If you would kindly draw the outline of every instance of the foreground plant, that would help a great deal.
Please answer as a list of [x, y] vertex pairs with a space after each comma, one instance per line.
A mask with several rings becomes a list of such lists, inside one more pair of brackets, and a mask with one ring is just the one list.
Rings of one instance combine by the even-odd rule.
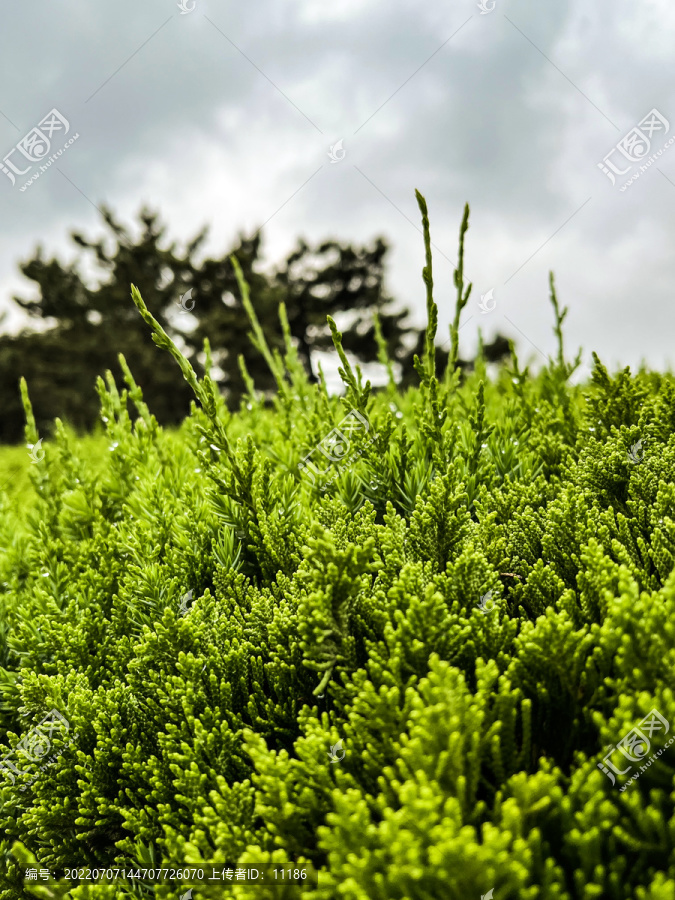
[[[248, 395], [238, 415], [228, 414], [211, 379], [209, 345], [201, 379], [132, 289], [134, 301], [160, 349], [173, 355], [196, 399], [178, 435], [160, 430], [123, 358], [126, 388], [120, 392], [111, 376], [97, 382], [108, 444], [105, 461], [91, 456], [60, 422], [42, 460], [30, 467], [35, 496], [21, 519], [7, 497], [0, 509], [0, 742], [23, 772], [1, 781], [0, 900], [46, 895], [24, 881], [25, 867], [288, 864], [319, 871], [319, 887], [234, 886], [232, 895], [244, 898], [480, 898], [675, 898], [675, 701], [672, 690], [675, 661], [675, 390], [672, 377], [646, 372], [610, 375], [596, 356], [591, 384], [574, 388], [563, 350], [561, 313], [551, 279], [558, 354], [536, 378], [513, 361], [490, 382], [481, 363], [463, 382], [455, 365], [460, 315], [468, 299], [460, 257], [450, 366], [439, 380], [434, 361], [436, 322], [427, 202], [418, 194], [426, 251], [424, 274], [429, 321], [419, 389], [397, 393], [383, 340], [379, 352], [390, 377], [387, 389], [375, 392], [345, 355], [336, 323], [330, 323], [346, 393], [339, 399], [305, 379], [280, 308], [286, 352], [270, 351], [243, 278], [237, 270], [255, 341], [279, 387], [270, 410], [247, 374]], [[36, 744], [38, 725], [52, 708], [67, 722], [49, 736], [56, 760], [43, 769], [20, 750]], [[176, 888], [98, 886], [74, 889], [72, 897], [176, 896]], [[38, 440], [26, 390], [27, 442]], [[222, 886], [198, 887], [198, 897], [222, 897]], [[49, 896], [66, 897], [69, 887], [62, 879]]]

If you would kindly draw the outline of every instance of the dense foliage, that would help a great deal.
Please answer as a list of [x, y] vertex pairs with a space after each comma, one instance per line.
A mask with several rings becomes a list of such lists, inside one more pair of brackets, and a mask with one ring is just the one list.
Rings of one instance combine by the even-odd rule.
[[[328, 240], [311, 247], [302, 239], [284, 261], [268, 271], [261, 271], [261, 229], [248, 238], [240, 237], [230, 253], [204, 258], [203, 245], [208, 233], [206, 227], [180, 251], [166, 236], [157, 214], [142, 209], [134, 235], [117, 221], [110, 210], [102, 208], [105, 237], [92, 240], [77, 232], [70, 233], [78, 255], [69, 265], [56, 258], [45, 259], [41, 246], [19, 269], [33, 285], [31, 298], [13, 297], [17, 306], [43, 327], [0, 336], [0, 442], [19, 442], [25, 422], [16, 373], [27, 378], [36, 424], [42, 434], [51, 434], [55, 416], [86, 432], [99, 421], [99, 402], [93, 387], [97, 377], [110, 368], [117, 380], [124, 376], [118, 364], [119, 351], [133, 363], [134, 377], [143, 387], [144, 397], [160, 424], [172, 426], [184, 421], [193, 394], [170, 357], [156, 352], [145, 325], [128, 299], [130, 282], [137, 285], [148, 308], [198, 372], [203, 373], [203, 341], [206, 336], [214, 349], [211, 375], [232, 409], [237, 409], [247, 388], [238, 360], [240, 356], [260, 391], [274, 391], [274, 378], [248, 340], [249, 321], [240, 300], [230, 256], [234, 253], [256, 300], [256, 311], [270, 347], [283, 349], [283, 337], [277, 313], [279, 301], [284, 300], [289, 328], [310, 381], [315, 381], [316, 353], [333, 348], [327, 314], [342, 321], [344, 349], [362, 363], [376, 361], [378, 346], [373, 313], [377, 313], [380, 332], [405, 386], [414, 381], [413, 357], [424, 341], [424, 330], [407, 323], [408, 310], [398, 309], [384, 287], [387, 243], [378, 237], [369, 248]], [[508, 341], [499, 335], [485, 350], [486, 357], [497, 360], [508, 354]], [[441, 366], [448, 358], [442, 347], [436, 349]]]
[[[280, 311], [286, 350], [272, 353], [251, 309], [255, 341], [279, 386], [273, 410], [265, 407], [251, 382], [240, 413], [230, 414], [210, 377], [199, 379], [134, 290], [134, 300], [160, 351], [173, 355], [197, 401], [177, 434], [160, 429], [123, 359], [127, 388], [119, 392], [112, 377], [98, 384], [108, 446], [95, 457], [61, 424], [30, 471], [35, 491], [19, 510], [6, 492], [0, 512], [0, 740], [7, 753], [53, 707], [66, 718], [77, 738], [46, 770], [1, 781], [0, 899], [67, 895], [65, 883], [46, 894], [23, 883], [25, 866], [219, 862], [225, 864], [297, 861], [320, 871], [319, 889], [236, 887], [231, 895], [246, 898], [477, 900], [492, 889], [494, 898], [675, 899], [675, 746], [665, 747], [675, 726], [675, 385], [672, 377], [644, 371], [610, 375], [597, 357], [591, 383], [573, 388], [563, 348], [561, 313], [551, 280], [558, 353], [538, 376], [521, 370], [515, 353], [496, 378], [489, 380], [482, 360], [466, 379], [455, 366], [459, 316], [468, 299], [460, 258], [450, 366], [440, 382], [433, 363], [436, 320], [426, 204], [419, 196], [425, 233], [428, 327], [417, 389], [373, 391], [351, 367], [331, 321], [346, 394], [338, 399], [307, 379]], [[612, 782], [600, 767], [608, 751], [654, 711], [670, 726], [651, 731], [649, 756], [663, 750], [635, 781], [638, 765]], [[142, 896], [141, 889], [74, 888], [73, 898]], [[39, 442], [26, 390], [28, 444]], [[199, 887], [194, 898], [224, 896], [221, 887]], [[176, 889], [156, 887], [155, 897], [177, 897]], [[623, 770], [629, 763], [616, 753], [610, 760]], [[344, 758], [330, 758], [341, 741]]]

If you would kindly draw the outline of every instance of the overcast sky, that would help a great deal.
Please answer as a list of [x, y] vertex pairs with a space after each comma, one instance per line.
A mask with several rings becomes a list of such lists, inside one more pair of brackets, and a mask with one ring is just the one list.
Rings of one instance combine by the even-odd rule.
[[[582, 345], [585, 374], [594, 349], [608, 365], [672, 366], [675, 355], [675, 143], [666, 145], [675, 134], [675, 8], [665, 0], [535, 3], [513, 0], [472, 0], [427, 5], [403, 0], [261, 0], [251, 5], [199, 0], [160, 0], [101, 2], [35, 0], [2, 6], [0, 105], [0, 158], [16, 182], [0, 171], [0, 310], [9, 312], [1, 328], [14, 331], [23, 320], [11, 301], [12, 294], [31, 295], [17, 265], [41, 243], [47, 254], [71, 258], [70, 229], [101, 234], [99, 206], [106, 203], [129, 226], [143, 203], [161, 212], [171, 238], [182, 242], [210, 224], [209, 252], [224, 253], [239, 233], [263, 227], [265, 260], [281, 261], [302, 234], [311, 244], [330, 237], [361, 243], [383, 234], [391, 244], [387, 285], [390, 293], [424, 322], [423, 247], [415, 187], [427, 197], [433, 240], [439, 339], [446, 339], [454, 305], [452, 275], [463, 204], [472, 206], [464, 272], [474, 285], [460, 337], [460, 353], [473, 353], [479, 326], [487, 340], [499, 331], [515, 338], [522, 358], [537, 364], [555, 351], [547, 272], [555, 272], [559, 300], [570, 308], [564, 328], [570, 357]], [[50, 132], [49, 157], [64, 150], [24, 192], [20, 189], [37, 171]]]

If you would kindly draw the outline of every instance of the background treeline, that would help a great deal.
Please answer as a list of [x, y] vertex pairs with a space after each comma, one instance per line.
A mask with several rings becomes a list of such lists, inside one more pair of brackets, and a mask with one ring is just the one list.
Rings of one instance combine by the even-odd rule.
[[[117, 222], [111, 210], [102, 209], [107, 234], [95, 241], [73, 231], [70, 236], [80, 249], [75, 261], [67, 265], [55, 258], [45, 259], [41, 246], [19, 268], [38, 290], [35, 299], [12, 298], [31, 318], [44, 321], [39, 331], [25, 327], [18, 335], [0, 335], [0, 443], [21, 442], [25, 420], [19, 389], [20, 376], [26, 377], [39, 433], [51, 434], [56, 416], [80, 430], [90, 430], [98, 421], [99, 399], [92, 385], [109, 368], [118, 380], [123, 377], [117, 358], [120, 352], [127, 358], [149, 405], [161, 425], [179, 424], [188, 412], [192, 392], [170, 357], [158, 352], [129, 296], [129, 284], [137, 284], [149, 310], [201, 374], [204, 337], [210, 341], [218, 384], [230, 408], [237, 408], [246, 389], [246, 371], [262, 391], [274, 389], [272, 376], [248, 337], [250, 324], [240, 298], [230, 256], [234, 253], [250, 286], [256, 312], [271, 349], [284, 347], [277, 307], [284, 300], [290, 330], [311, 382], [317, 379], [316, 353], [333, 347], [326, 316], [333, 316], [342, 328], [344, 349], [361, 364], [378, 360], [375, 313], [402, 386], [416, 381], [412, 358], [424, 350], [425, 331], [409, 324], [409, 310], [400, 308], [384, 289], [387, 242], [379, 237], [368, 247], [328, 240], [311, 247], [303, 239], [283, 262], [264, 274], [261, 270], [261, 232], [249, 238], [240, 235], [235, 245], [217, 259], [199, 253], [209, 231], [205, 227], [182, 251], [164, 239], [166, 231], [156, 212], [140, 210], [138, 236]], [[487, 361], [498, 361], [509, 353], [508, 340], [500, 335], [482, 349]], [[449, 357], [447, 348], [436, 347], [437, 369], [444, 372]], [[472, 364], [460, 359], [463, 369]]]

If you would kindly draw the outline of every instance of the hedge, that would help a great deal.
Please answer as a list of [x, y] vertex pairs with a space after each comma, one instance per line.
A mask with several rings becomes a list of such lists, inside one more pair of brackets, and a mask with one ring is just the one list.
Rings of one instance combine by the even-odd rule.
[[[27, 386], [22, 382], [32, 493], [23, 490], [20, 509], [7, 488], [0, 501], [0, 756], [6, 759], [0, 777], [0, 898], [176, 897], [191, 886], [196, 898], [411, 900], [622, 898], [675, 900], [675, 697], [675, 388], [672, 375], [625, 369], [612, 377], [595, 354], [591, 381], [574, 386], [563, 346], [563, 318], [550, 278], [557, 353], [537, 375], [521, 369], [514, 348], [510, 364], [489, 377], [480, 354], [474, 372], [463, 377], [455, 365], [460, 314], [468, 301], [462, 254], [469, 209], [462, 222], [451, 361], [445, 373], [435, 372], [436, 308], [426, 204], [418, 193], [426, 248], [427, 352], [416, 364], [420, 387], [400, 393], [383, 341], [379, 344], [389, 383], [375, 391], [350, 364], [331, 320], [345, 392], [331, 397], [324, 382], [309, 384], [286, 329], [286, 354], [270, 354], [238, 267], [254, 343], [266, 358], [279, 388], [271, 403], [251, 384], [240, 412], [229, 413], [212, 380], [209, 342], [204, 377], [199, 378], [132, 289], [133, 299], [161, 352], [171, 353], [196, 394], [190, 415], [176, 433], [159, 428], [123, 356], [124, 390], [109, 375], [97, 383], [107, 446], [84, 442], [57, 419], [53, 440], [38, 445]], [[265, 863], [316, 872], [319, 886], [122, 883], [92, 886], [26, 880], [26, 869], [60, 871], [70, 867], [256, 867]]]

